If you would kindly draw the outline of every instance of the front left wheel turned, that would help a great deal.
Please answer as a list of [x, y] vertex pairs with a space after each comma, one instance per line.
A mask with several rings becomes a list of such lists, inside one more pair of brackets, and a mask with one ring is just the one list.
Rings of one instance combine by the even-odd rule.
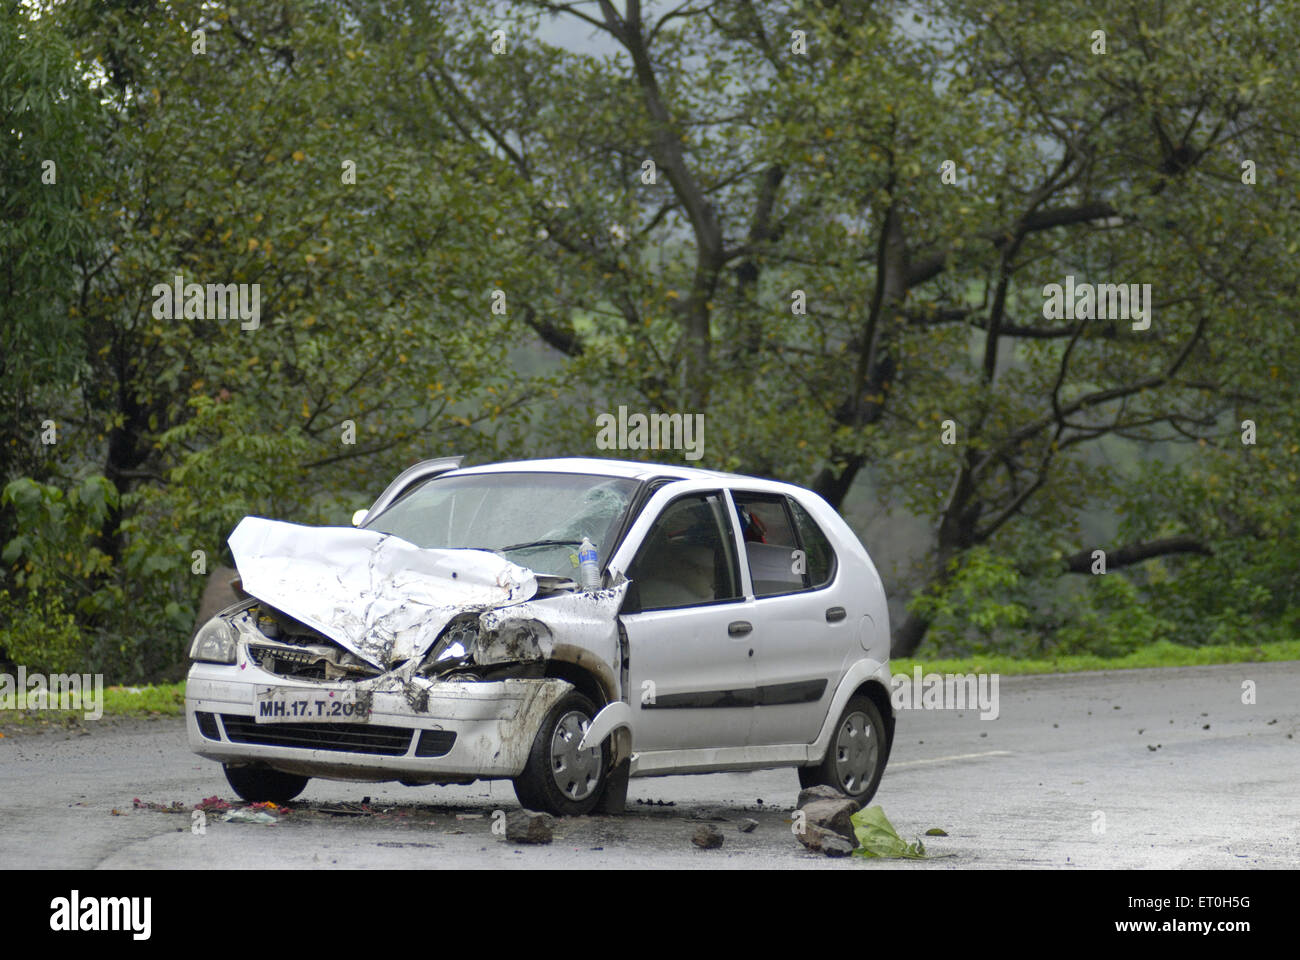
[[579, 693], [570, 693], [552, 708], [538, 730], [524, 770], [513, 782], [518, 800], [524, 808], [565, 816], [578, 816], [590, 812], [601, 798], [608, 771], [608, 758], [605, 743], [579, 750], [581, 739], [597, 710], [589, 699]]

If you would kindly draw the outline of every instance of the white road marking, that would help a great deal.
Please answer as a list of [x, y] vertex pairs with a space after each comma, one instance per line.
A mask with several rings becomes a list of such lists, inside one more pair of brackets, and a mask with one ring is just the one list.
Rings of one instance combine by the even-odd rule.
[[947, 756], [888, 764], [890, 769], [912, 766], [926, 765], [945, 762], [997, 756], [1008, 756], [1012, 755], [1010, 751], [996, 750], [983, 752]]

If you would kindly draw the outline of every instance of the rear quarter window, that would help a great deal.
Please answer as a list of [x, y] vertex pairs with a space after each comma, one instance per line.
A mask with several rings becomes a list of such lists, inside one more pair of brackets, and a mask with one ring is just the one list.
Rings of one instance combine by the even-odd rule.
[[807, 574], [812, 588], [825, 586], [830, 583], [834, 576], [837, 564], [837, 558], [829, 540], [809, 513], [798, 501], [792, 497], [788, 499], [802, 546], [806, 553], [807, 565]]

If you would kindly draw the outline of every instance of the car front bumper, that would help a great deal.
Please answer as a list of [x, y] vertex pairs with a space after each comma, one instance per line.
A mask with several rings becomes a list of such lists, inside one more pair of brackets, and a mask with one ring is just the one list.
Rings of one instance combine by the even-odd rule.
[[[349, 723], [257, 723], [255, 690], [270, 686], [320, 693], [322, 684], [287, 679], [262, 670], [241, 655], [239, 665], [193, 663], [186, 685], [186, 722], [190, 747], [200, 756], [225, 763], [260, 763], [285, 772], [330, 779], [368, 781], [400, 780], [417, 783], [453, 782], [518, 776], [523, 770], [537, 731], [550, 709], [573, 687], [560, 679], [515, 679], [493, 682], [449, 682], [415, 679], [408, 686], [375, 684], [368, 721]], [[419, 710], [410, 705], [412, 688], [428, 697]]]

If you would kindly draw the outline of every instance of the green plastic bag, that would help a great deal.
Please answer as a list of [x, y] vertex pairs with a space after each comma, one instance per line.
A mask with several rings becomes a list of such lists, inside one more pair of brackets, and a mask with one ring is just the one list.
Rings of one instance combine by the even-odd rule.
[[923, 843], [919, 840], [910, 844], [900, 837], [880, 806], [873, 806], [853, 814], [851, 819], [858, 843], [854, 855], [870, 858], [889, 858], [922, 859], [927, 857]]

